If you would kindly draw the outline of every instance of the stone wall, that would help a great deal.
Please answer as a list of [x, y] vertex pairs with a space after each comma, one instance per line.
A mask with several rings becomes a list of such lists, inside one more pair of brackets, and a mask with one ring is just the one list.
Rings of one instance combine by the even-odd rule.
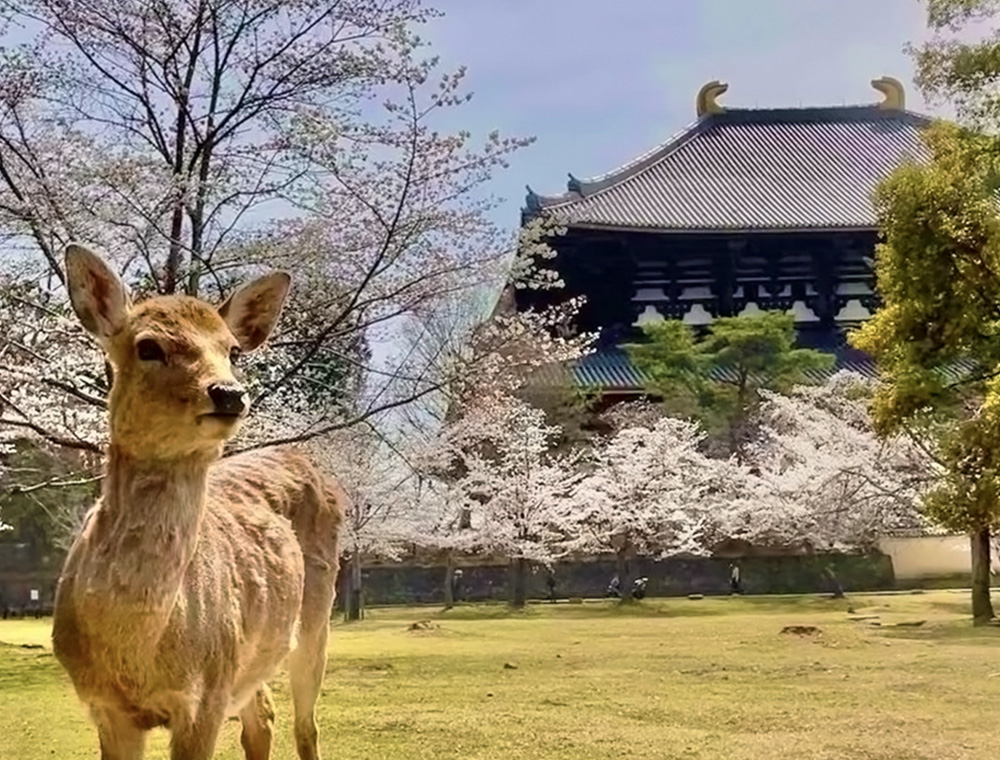
[[[891, 559], [885, 554], [856, 555], [830, 554], [826, 555], [743, 557], [740, 561], [743, 589], [749, 594], [829, 592], [834, 589], [827, 570], [832, 567], [845, 591], [867, 591], [892, 589], [897, 586]], [[709, 595], [729, 593], [729, 558], [703, 558], [637, 559], [630, 564], [631, 575], [649, 577], [647, 592], [650, 596], [682, 596], [693, 593]], [[369, 604], [443, 604], [444, 566], [395, 564], [368, 568], [363, 571], [365, 600]], [[0, 603], [19, 608], [29, 605], [30, 588], [39, 588], [43, 608], [51, 607], [61, 560], [37, 567], [13, 547], [7, 546], [0, 554]], [[557, 564], [554, 569], [557, 596], [562, 597], [602, 597], [616, 569], [615, 560], [611, 558]], [[463, 563], [460, 596], [467, 601], [507, 600], [508, 596], [508, 567], [501, 564], [471, 565]], [[542, 599], [548, 597], [547, 570], [538, 566], [528, 575], [528, 598]]]
[[[749, 594], [812, 593], [834, 591], [828, 571], [831, 567], [845, 591], [887, 590], [896, 587], [891, 559], [883, 554], [856, 555], [827, 554], [799, 556], [747, 557], [740, 560], [743, 589]], [[641, 558], [631, 563], [631, 576], [646, 576], [650, 580], [646, 592], [651, 596], [682, 596], [694, 593], [709, 595], [729, 593], [729, 558], [674, 558], [659, 560]], [[369, 568], [363, 571], [365, 600], [369, 604], [443, 604], [444, 566], [387, 565]], [[558, 597], [602, 597], [617, 568], [613, 559], [579, 562], [558, 564], [554, 569]], [[504, 565], [463, 566], [460, 596], [467, 601], [506, 600], [508, 595], [508, 568]], [[528, 598], [542, 599], [548, 597], [547, 570], [539, 566], [528, 576]]]

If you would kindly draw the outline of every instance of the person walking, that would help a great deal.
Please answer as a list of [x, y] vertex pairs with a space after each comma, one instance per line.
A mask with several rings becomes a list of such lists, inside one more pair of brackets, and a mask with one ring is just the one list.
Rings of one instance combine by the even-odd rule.
[[730, 567], [730, 583], [731, 595], [742, 595], [741, 576], [740, 566], [738, 562], [733, 562]]
[[548, 573], [546, 580], [546, 584], [548, 588], [548, 598], [551, 604], [556, 602], [556, 592], [555, 594], [556, 582], [554, 572], [550, 570]]

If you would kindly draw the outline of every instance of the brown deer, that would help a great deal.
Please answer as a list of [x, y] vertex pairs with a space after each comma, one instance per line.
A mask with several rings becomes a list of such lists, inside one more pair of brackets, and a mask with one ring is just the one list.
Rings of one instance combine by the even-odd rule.
[[266, 681], [288, 654], [294, 710], [294, 731], [299, 758], [319, 759], [315, 706], [325, 672], [327, 635], [338, 567], [338, 533], [346, 502], [341, 490], [294, 450], [271, 449], [217, 460], [247, 411], [247, 398], [233, 365], [240, 352], [258, 348], [274, 329], [291, 283], [287, 273], [273, 273], [246, 284], [218, 308], [187, 296], [161, 296], [132, 305], [121, 280], [98, 256], [81, 246], [69, 245], [64, 256], [71, 306], [87, 330], [99, 340], [113, 368], [113, 386], [109, 397], [110, 441], [102, 493], [70, 551], [56, 592], [53, 649], [97, 726], [102, 760], [141, 759], [147, 732], [157, 726], [170, 730], [172, 760], [211, 759], [223, 720], [237, 714], [242, 722], [242, 744], [248, 760], [266, 760], [270, 755], [274, 714]]

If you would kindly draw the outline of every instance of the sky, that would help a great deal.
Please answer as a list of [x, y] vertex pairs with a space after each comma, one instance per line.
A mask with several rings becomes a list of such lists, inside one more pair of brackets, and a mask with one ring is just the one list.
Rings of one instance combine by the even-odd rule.
[[512, 157], [510, 168], [499, 174], [487, 189], [504, 200], [495, 212], [495, 221], [511, 230], [517, 226], [527, 184], [542, 195], [564, 192], [568, 171], [583, 179], [612, 170], [668, 139], [695, 119], [695, 95], [704, 83], [718, 78], [731, 86], [720, 102], [737, 107], [816, 106], [876, 102], [882, 97], [870, 87], [870, 80], [885, 75], [897, 77], [906, 87], [908, 108], [930, 113], [912, 84], [913, 66], [903, 47], [925, 37], [924, 9], [920, 0], [426, 0], [446, 15], [429, 23], [423, 32], [446, 69], [468, 66], [467, 85], [474, 95], [472, 102], [448, 114], [445, 129], [467, 129], [482, 137], [495, 129], [508, 136], [536, 136], [537, 142]]
[[932, 114], [913, 85], [913, 65], [903, 46], [926, 38], [924, 6], [916, 0], [583, 0], [430, 0], [447, 15], [432, 22], [423, 33], [448, 69], [465, 64], [473, 101], [450, 118], [479, 136], [496, 129], [509, 136], [535, 136], [538, 141], [513, 158], [510, 166], [489, 187], [504, 200], [495, 219], [506, 227], [517, 226], [527, 184], [541, 195], [563, 193], [568, 171], [582, 179], [607, 172], [668, 139], [695, 119], [695, 95], [704, 83], [717, 79], [731, 85], [719, 102], [736, 107], [797, 107], [878, 102], [882, 97], [870, 87], [870, 80], [888, 74], [905, 85], [908, 109]]

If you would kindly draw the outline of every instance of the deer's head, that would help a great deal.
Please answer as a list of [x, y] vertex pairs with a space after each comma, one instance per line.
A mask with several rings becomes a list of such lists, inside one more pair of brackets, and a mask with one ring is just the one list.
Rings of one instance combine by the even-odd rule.
[[218, 307], [188, 296], [159, 296], [133, 305], [120, 278], [98, 255], [80, 245], [70, 244], [65, 251], [67, 285], [73, 309], [85, 328], [99, 341], [115, 371], [109, 405], [112, 443], [134, 456], [166, 459], [200, 453], [217, 453], [224, 441], [234, 434], [248, 409], [248, 400], [234, 364], [241, 353], [256, 350], [273, 331], [288, 293], [291, 278], [284, 272], [272, 273], [244, 285]]

